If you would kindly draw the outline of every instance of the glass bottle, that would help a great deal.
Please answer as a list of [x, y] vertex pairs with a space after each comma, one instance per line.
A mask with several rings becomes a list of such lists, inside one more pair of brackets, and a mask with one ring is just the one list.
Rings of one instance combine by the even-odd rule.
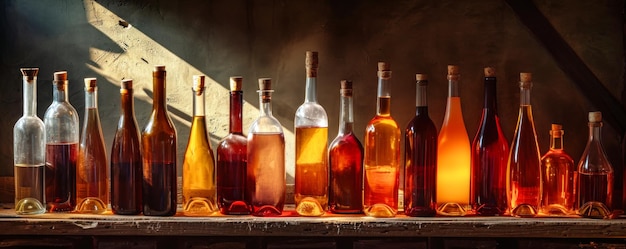
[[272, 90], [270, 78], [260, 78], [259, 83], [260, 115], [252, 124], [248, 136], [247, 157], [248, 159], [245, 197], [252, 208], [251, 214], [255, 216], [276, 216], [281, 215], [284, 207], [286, 186], [285, 179], [285, 147], [284, 134], [281, 125], [277, 119], [272, 116], [271, 99]]
[[352, 81], [342, 80], [340, 84], [340, 117], [338, 133], [337, 137], [332, 141], [329, 147], [329, 161], [330, 173], [329, 208], [331, 212], [343, 214], [358, 213], [362, 213], [363, 195], [363, 146], [353, 131], [353, 125], [354, 121], [353, 114]]
[[142, 183], [143, 179], [141, 145], [137, 123], [134, 110], [133, 83], [133, 79], [126, 79], [121, 82], [120, 94], [121, 98], [121, 112], [111, 151], [111, 206], [114, 214], [129, 215], [135, 215], [141, 213], [142, 209]]
[[96, 78], [85, 78], [85, 116], [81, 137], [77, 165], [76, 188], [77, 192], [76, 196], [77, 204], [76, 211], [80, 213], [90, 213], [99, 214], [106, 211], [108, 202], [107, 173], [107, 161], [105, 145], [100, 122], [97, 104], [97, 83]]
[[499, 117], [497, 111], [496, 77], [494, 68], [487, 66], [484, 70], [484, 106], [479, 127], [471, 147], [470, 197], [470, 202], [473, 212], [478, 215], [485, 216], [503, 215], [507, 208], [506, 181], [506, 169], [508, 160], [509, 146], [508, 142], [502, 130]]
[[46, 132], [46, 166], [45, 173], [47, 210], [50, 212], [68, 212], [74, 210], [76, 203], [76, 165], [78, 156], [79, 142], [79, 124], [78, 113], [69, 102], [67, 73], [66, 71], [54, 72], [53, 89], [53, 101], [46, 111], [44, 116], [44, 120]]
[[166, 97], [166, 73], [165, 66], [156, 66], [152, 72], [153, 78], [153, 89], [154, 93], [153, 108], [151, 115], [147, 124], [141, 135], [142, 141], [143, 167], [143, 214], [149, 216], [171, 216], [176, 213], [177, 203], [177, 191], [176, 158], [177, 139], [176, 130], [170, 118], [165, 101]]
[[184, 158], [183, 167], [183, 213], [187, 216], [205, 216], [210, 215], [217, 211], [214, 156], [208, 140], [208, 133], [206, 129], [205, 112], [205, 75], [194, 75], [192, 88], [193, 96], [193, 120], [191, 126], [189, 138]]
[[391, 115], [391, 99], [389, 81], [391, 78], [390, 64], [385, 62], [378, 62], [378, 69], [377, 114], [366, 126], [365, 139], [364, 162], [365, 173], [364, 180], [364, 199], [363, 208], [366, 215], [376, 217], [393, 217], [397, 214], [398, 206], [399, 169], [400, 167], [400, 130], [396, 122]]
[[470, 160], [471, 162], [469, 137], [464, 123], [461, 105], [461, 99], [458, 90], [458, 86], [460, 78], [459, 69], [457, 65], [449, 65], [447, 78], [449, 89], [445, 114], [443, 123], [438, 138], [437, 181], [437, 194], [438, 212], [443, 215], [452, 216], [464, 216], [469, 206], [470, 182]]
[[416, 74], [416, 116], [409, 122], [405, 131], [405, 174], [404, 197], [404, 211], [407, 216], [435, 216], [437, 208], [436, 188], [437, 170], [437, 129], [429, 116], [428, 111], [427, 91], [428, 83], [427, 74]]
[[296, 110], [294, 123], [295, 127], [295, 188], [294, 195], [296, 206], [296, 211], [299, 215], [306, 216], [319, 216], [323, 215], [327, 207], [328, 201], [328, 154], [327, 150], [328, 142], [328, 120], [327, 115], [323, 107], [317, 103], [316, 96], [316, 84], [318, 65], [318, 52], [307, 51], [305, 60], [306, 74], [306, 81], [305, 102]]
[[46, 209], [45, 204], [44, 177], [45, 151], [45, 127], [43, 121], [37, 117], [36, 109], [37, 99], [37, 80], [38, 68], [20, 68], [23, 78], [23, 116], [15, 123], [13, 131], [14, 174], [15, 188], [15, 209], [16, 213], [21, 215], [45, 213]]
[[520, 102], [519, 115], [513, 140], [510, 148], [510, 152], [507, 167], [507, 198], [511, 215], [519, 217], [532, 217], [536, 216], [540, 205], [542, 190], [542, 183], [541, 160], [537, 141], [535, 128], [530, 100], [530, 96], [532, 85], [532, 73], [520, 73]]
[[219, 210], [223, 214], [250, 214], [250, 206], [246, 201], [244, 196], [246, 184], [247, 160], [247, 139], [242, 132], [242, 112], [243, 104], [242, 77], [230, 77], [230, 111], [229, 134], [219, 142], [217, 149], [217, 177], [216, 181], [217, 187], [217, 197]]
[[567, 215], [573, 213], [574, 195], [574, 186], [573, 184], [574, 174], [577, 170], [574, 165], [573, 159], [564, 151], [563, 144], [563, 138], [564, 132], [561, 125], [552, 123], [550, 133], [550, 149], [541, 159], [541, 168], [543, 180], [543, 187], [541, 212], [550, 215]]
[[612, 166], [605, 153], [601, 138], [602, 118], [601, 112], [589, 112], [589, 136], [587, 144], [578, 164], [578, 168], [574, 183], [577, 188], [577, 202], [578, 214], [584, 217], [593, 218], [606, 218], [610, 217], [611, 213], [614, 172]]

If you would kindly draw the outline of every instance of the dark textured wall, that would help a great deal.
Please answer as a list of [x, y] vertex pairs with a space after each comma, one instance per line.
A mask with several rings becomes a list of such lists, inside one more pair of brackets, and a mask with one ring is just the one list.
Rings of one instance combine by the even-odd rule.
[[[207, 107], [213, 144], [227, 133], [227, 98], [228, 76], [243, 75], [247, 108], [244, 130], [255, 116], [258, 103], [256, 78], [272, 77], [275, 83], [274, 112], [289, 133], [293, 131], [293, 115], [304, 98], [304, 54], [307, 49], [320, 52], [318, 99], [329, 113], [330, 139], [335, 137], [338, 123], [339, 81], [346, 78], [354, 81], [356, 130], [362, 139], [365, 125], [375, 115], [376, 63], [381, 60], [392, 63], [392, 114], [403, 128], [414, 114], [415, 93], [414, 74], [420, 72], [430, 74], [429, 99], [431, 117], [439, 128], [442, 122], [447, 91], [446, 64], [459, 64], [461, 72], [460, 91], [467, 130], [472, 140], [476, 132], [483, 102], [482, 68], [488, 65], [495, 66], [498, 77], [498, 104], [504, 130], [509, 140], [513, 137], [519, 103], [518, 76], [520, 71], [533, 72], [535, 81], [532, 97], [533, 109], [542, 154], [548, 149], [550, 122], [564, 123], [566, 149], [578, 162], [587, 138], [587, 112], [597, 109], [560, 69], [551, 56], [520, 21], [505, 1], [489, 0], [467, 1], [261, 1], [250, 0], [208, 1], [104, 0], [17, 1], [0, 2], [1, 59], [0, 64], [0, 111], [4, 114], [0, 122], [0, 175], [12, 175], [12, 126], [21, 114], [21, 80], [18, 68], [26, 66], [40, 66], [38, 110], [41, 117], [50, 103], [52, 73], [57, 70], [69, 70], [71, 102], [82, 116], [84, 107], [82, 77], [97, 76], [100, 83], [100, 111], [107, 147], [110, 147], [119, 111], [118, 86], [122, 78], [134, 78], [137, 83], [136, 112], [140, 127], [145, 125], [151, 108], [151, 70], [154, 65], [165, 64], [168, 68], [168, 99], [179, 135], [179, 170], [188, 135], [191, 104], [189, 86], [192, 74], [203, 73], [213, 79]], [[613, 0], [591, 1], [536, 1], [537, 6], [604, 85], [618, 98], [623, 90], [622, 1]], [[621, 135], [616, 133], [613, 124], [606, 124], [604, 136], [606, 148], [616, 165]], [[125, 28], [118, 24], [121, 19], [131, 25]]]

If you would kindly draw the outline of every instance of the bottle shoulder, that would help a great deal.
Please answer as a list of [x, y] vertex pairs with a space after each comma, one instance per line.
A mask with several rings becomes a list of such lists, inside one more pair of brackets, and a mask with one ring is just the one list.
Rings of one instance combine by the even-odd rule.
[[47, 109], [44, 115], [44, 123], [47, 123], [48, 121], [57, 120], [65, 121], [69, 120], [78, 123], [78, 114], [76, 110], [72, 105], [67, 102], [53, 102]]
[[249, 133], [267, 133], [274, 134], [278, 133], [282, 134], [283, 132], [282, 126], [278, 120], [272, 116], [261, 116], [255, 120], [251, 125], [250, 128]]
[[243, 134], [234, 133], [230, 133], [219, 141], [217, 146], [217, 150], [228, 150], [229, 148], [238, 147], [243, 147], [247, 146], [247, 137], [243, 136]]
[[300, 105], [296, 111], [294, 120], [294, 124], [296, 127], [303, 126], [328, 127], [328, 119], [327, 114], [325, 110], [322, 106], [315, 102], [306, 102]]
[[332, 141], [329, 146], [330, 149], [337, 147], [345, 146], [349, 146], [359, 148], [361, 151], [363, 148], [362, 144], [354, 133], [351, 132], [343, 134], [340, 134], [336, 137]]
[[573, 160], [569, 154], [568, 154], [563, 150], [548, 150], [541, 158], [542, 163], [568, 163], [574, 165]]
[[586, 147], [582, 155], [578, 165], [578, 171], [581, 173], [604, 173], [613, 172], [612, 165], [607, 156], [603, 148], [601, 143], [595, 142], [589, 142]]
[[42, 132], [45, 132], [45, 125], [43, 121], [39, 118], [36, 116], [24, 116], [20, 118], [19, 118], [15, 124], [14, 127], [14, 132], [19, 131], [25, 132], [29, 132], [39, 130]]

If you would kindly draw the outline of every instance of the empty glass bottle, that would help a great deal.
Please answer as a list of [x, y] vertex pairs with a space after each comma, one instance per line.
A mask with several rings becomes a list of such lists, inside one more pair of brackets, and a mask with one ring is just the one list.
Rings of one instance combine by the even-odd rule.
[[271, 93], [273, 92], [270, 78], [261, 78], [259, 81], [260, 116], [252, 123], [248, 136], [247, 154], [248, 162], [246, 184], [246, 198], [248, 202], [252, 207], [252, 215], [257, 216], [274, 216], [281, 215], [284, 207], [285, 195], [286, 188], [285, 183], [285, 147], [284, 134], [281, 125], [277, 119], [273, 117], [271, 105]]
[[208, 133], [206, 129], [205, 112], [205, 76], [196, 74], [193, 78], [193, 84], [192, 88], [193, 96], [193, 119], [188, 143], [185, 154], [183, 165], [183, 214], [189, 216], [205, 216], [210, 215], [217, 211], [216, 197], [215, 168], [214, 156], [208, 140]]
[[143, 214], [149, 216], [171, 216], [176, 213], [177, 203], [176, 157], [177, 153], [177, 137], [176, 130], [169, 116], [165, 100], [166, 98], [166, 73], [165, 66], [156, 66], [152, 72], [153, 78], [153, 87], [154, 95], [152, 112], [147, 124], [141, 135], [142, 141], [143, 169]]
[[140, 135], [134, 111], [133, 84], [132, 79], [127, 79], [122, 81], [120, 90], [121, 100], [121, 112], [111, 151], [111, 206], [113, 213], [124, 215], [135, 215], [141, 213], [142, 207], [142, 183], [143, 179], [142, 160]]
[[47, 210], [50, 212], [68, 212], [74, 210], [76, 203], [76, 165], [78, 156], [79, 142], [79, 121], [77, 112], [69, 102], [67, 73], [66, 71], [54, 72], [53, 89], [53, 101], [46, 111], [44, 116], [44, 120], [46, 132], [46, 167], [45, 171], [46, 193]]
[[550, 215], [567, 215], [572, 213], [574, 209], [573, 205], [575, 200], [573, 183], [574, 179], [574, 175], [577, 170], [571, 157], [564, 151], [563, 142], [563, 138], [564, 132], [561, 125], [552, 123], [550, 133], [550, 150], [541, 158], [542, 166], [543, 187], [541, 212]]
[[13, 131], [14, 174], [15, 188], [15, 209], [16, 213], [21, 215], [32, 214], [40, 214], [45, 213], [46, 209], [45, 204], [44, 178], [45, 152], [45, 127], [43, 121], [37, 117], [36, 109], [37, 99], [37, 80], [38, 68], [20, 68], [23, 78], [23, 116], [15, 123]]
[[605, 153], [601, 138], [602, 118], [601, 112], [589, 112], [589, 138], [587, 144], [579, 162], [577, 173], [575, 176], [575, 183], [577, 187], [577, 202], [578, 214], [584, 217], [593, 218], [608, 218], [611, 214], [614, 173], [612, 166]]
[[80, 213], [92, 213], [97, 214], [105, 212], [107, 208], [108, 202], [107, 171], [107, 161], [105, 145], [100, 122], [97, 104], [97, 87], [96, 78], [85, 78], [85, 117], [81, 137], [77, 164], [76, 191], [76, 196], [77, 204], [76, 211]]

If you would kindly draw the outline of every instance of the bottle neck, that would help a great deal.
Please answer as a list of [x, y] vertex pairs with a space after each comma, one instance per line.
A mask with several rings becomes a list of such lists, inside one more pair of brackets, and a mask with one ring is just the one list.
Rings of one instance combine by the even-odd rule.
[[495, 77], [485, 77], [484, 80], [484, 108], [493, 111], [493, 113], [497, 113], [497, 99], [496, 84], [497, 82]]
[[27, 77], [23, 77], [23, 115], [26, 116], [36, 116], [36, 105], [37, 101], [36, 88], [36, 77], [35, 77], [31, 80], [27, 79]]
[[348, 94], [341, 94], [340, 101], [340, 117], [339, 130], [339, 134], [347, 134], [353, 131], [353, 102], [352, 93]]
[[588, 138], [589, 143], [596, 143], [601, 144], [601, 133], [602, 123], [600, 122], [589, 122], [588, 127], [589, 125], [589, 140]]
[[316, 77], [307, 77], [306, 80], [305, 100], [305, 102], [317, 102], [316, 95]]
[[88, 109], [97, 109], [97, 88], [93, 87], [95, 88], [91, 88], [91, 90], [85, 90], [85, 108]]
[[531, 106], [530, 97], [531, 93], [532, 83], [528, 82], [521, 82], [520, 85], [520, 106]]
[[453, 78], [449, 77], [448, 82], [448, 97], [459, 97], [458, 84], [458, 79]]
[[196, 116], [203, 117], [205, 116], [205, 88], [201, 88], [201, 89], [192, 90], [193, 94], [193, 116], [196, 117]]
[[53, 84], [53, 101], [58, 102], [67, 102], [68, 100], [68, 96], [67, 87], [68, 81], [54, 81]]
[[421, 115], [425, 114], [428, 115], [427, 110], [428, 103], [427, 94], [427, 81], [419, 81], [417, 82], [416, 91], [416, 115]]
[[377, 93], [377, 115], [382, 116], [390, 116], [390, 102], [391, 98], [389, 86], [389, 81], [390, 77], [386, 77], [384, 74], [388, 72], [390, 76], [390, 72], [384, 70], [381, 74], [379, 70], [378, 86]]
[[243, 91], [230, 91], [230, 120], [229, 125], [230, 133], [242, 134], [242, 118], [243, 96]]
[[161, 71], [156, 71], [158, 72], [153, 72], [153, 109], [156, 110], [166, 110], [166, 103], [165, 99], [166, 93], [166, 89], [165, 72]]
[[563, 132], [560, 130], [552, 130], [554, 131], [550, 131], [551, 138], [550, 143], [550, 149], [553, 150], [563, 150]]
[[272, 116], [271, 97], [273, 90], [259, 90], [259, 97], [260, 105], [259, 103], [260, 109], [260, 116]]
[[122, 115], [127, 116], [134, 116], [134, 105], [133, 90], [131, 89], [123, 89], [120, 93], [121, 97], [122, 107], [121, 105]]

